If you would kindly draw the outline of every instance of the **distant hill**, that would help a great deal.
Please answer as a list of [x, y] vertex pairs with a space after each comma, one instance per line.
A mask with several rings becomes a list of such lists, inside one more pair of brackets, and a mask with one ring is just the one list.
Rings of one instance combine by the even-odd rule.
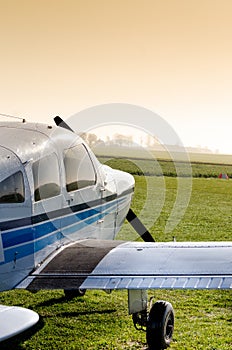
[[[158, 149], [150, 149], [139, 147], [127, 147], [111, 145], [106, 146], [105, 144], [99, 144], [92, 148], [95, 154], [100, 157], [120, 158], [137, 159], [150, 159], [154, 158], [158, 160], [171, 160], [171, 156], [168, 151], [161, 147]], [[199, 152], [197, 152], [198, 148], [191, 148], [191, 152], [186, 149], [185, 152], [187, 151], [187, 158], [185, 153], [183, 157], [183, 151], [180, 147], [174, 146], [169, 146], [170, 151], [175, 157], [178, 161], [185, 161], [189, 156], [189, 160], [193, 163], [217, 164], [232, 165], [232, 155], [219, 154]]]

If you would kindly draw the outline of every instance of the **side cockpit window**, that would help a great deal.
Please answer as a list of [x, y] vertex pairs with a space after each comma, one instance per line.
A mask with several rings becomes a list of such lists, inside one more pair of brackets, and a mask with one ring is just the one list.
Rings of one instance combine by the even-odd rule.
[[64, 152], [64, 162], [66, 178], [66, 186], [67, 192], [74, 191], [86, 187], [94, 185], [96, 182], [96, 174], [93, 165], [92, 161], [87, 151], [87, 150], [83, 144], [80, 144], [76, 146], [69, 149]]
[[23, 175], [21, 171], [19, 171], [14, 174], [8, 177], [2, 181], [0, 183], [0, 203], [23, 203], [25, 200], [25, 189], [24, 184]]
[[32, 168], [34, 183], [34, 197], [35, 201], [38, 201], [49, 198], [54, 197], [60, 194], [60, 183], [59, 168], [58, 161], [57, 157], [55, 153], [53, 153], [33, 163]]

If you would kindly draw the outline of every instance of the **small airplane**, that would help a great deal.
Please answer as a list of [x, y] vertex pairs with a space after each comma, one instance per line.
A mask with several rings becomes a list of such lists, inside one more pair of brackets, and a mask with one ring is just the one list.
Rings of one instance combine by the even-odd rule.
[[[89, 289], [99, 289], [107, 291], [128, 289], [128, 307], [136, 329], [145, 329], [149, 349], [166, 349], [171, 344], [174, 326], [174, 311], [172, 305], [167, 301], [148, 302], [147, 289], [232, 289], [232, 242], [184, 242], [156, 243], [152, 237], [130, 207], [135, 185], [134, 178], [129, 174], [101, 164], [87, 145], [61, 118], [56, 117], [54, 126], [35, 123], [28, 123], [24, 119], [16, 122], [5, 121], [0, 124], [0, 291], [22, 288], [32, 291], [43, 289], [63, 289], [67, 297], [82, 295]], [[34, 311], [17, 307], [0, 306], [0, 342], [24, 331], [38, 322], [39, 316]], [[126, 242], [114, 240], [124, 221], [126, 217], [145, 242]]]

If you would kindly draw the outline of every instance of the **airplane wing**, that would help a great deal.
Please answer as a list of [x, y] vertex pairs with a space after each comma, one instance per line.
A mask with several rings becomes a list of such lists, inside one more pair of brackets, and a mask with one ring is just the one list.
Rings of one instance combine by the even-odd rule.
[[1, 332], [0, 337], [0, 341], [3, 341], [7, 339], [17, 335], [22, 332], [28, 329], [34, 325], [38, 322], [39, 318], [38, 314], [31, 310], [25, 308], [19, 307], [6, 306], [0, 305], [0, 326]]
[[186, 243], [182, 242], [160, 243], [126, 242], [116, 241], [83, 240], [62, 247], [29, 276], [16, 287], [30, 290], [47, 289], [101, 289], [105, 290], [126, 289], [232, 289], [232, 242], [198, 242]]

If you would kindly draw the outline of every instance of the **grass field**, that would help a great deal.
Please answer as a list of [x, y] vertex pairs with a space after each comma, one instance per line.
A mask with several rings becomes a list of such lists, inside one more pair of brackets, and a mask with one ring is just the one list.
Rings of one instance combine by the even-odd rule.
[[[30, 331], [14, 340], [1, 344], [1, 350], [24, 350], [56, 350], [99, 350], [146, 349], [145, 333], [136, 331], [127, 312], [127, 294], [124, 290], [107, 295], [103, 292], [87, 291], [85, 298], [76, 298], [70, 301], [65, 300], [63, 291], [41, 291], [35, 294], [24, 291], [1, 292], [0, 296], [2, 304], [24, 306], [32, 309], [40, 314], [40, 321], [33, 331]], [[213, 178], [194, 178], [192, 182], [192, 191], [189, 205], [181, 221], [174, 231], [165, 233], [165, 226], [175, 201], [177, 186], [177, 178], [171, 177], [135, 176], [136, 182], [136, 190], [132, 206], [136, 213], [141, 215], [142, 221], [149, 227], [151, 232], [158, 241], [171, 241], [174, 235], [178, 241], [190, 240], [194, 241], [209, 240], [231, 240], [232, 212], [232, 180], [221, 180]], [[232, 291], [166, 291], [150, 291], [150, 295], [154, 295], [156, 299], [162, 299], [170, 301], [175, 308], [176, 318], [174, 340], [171, 348], [181, 350], [232, 350]], [[125, 224], [118, 237], [122, 239], [136, 240], [137, 236], [130, 227], [129, 224]], [[157, 195], [157, 188], [160, 188], [160, 180], [165, 184], [165, 190], [163, 194], [163, 201], [159, 201]], [[160, 213], [155, 221], [153, 212]], [[144, 208], [145, 201], [148, 209]]]
[[178, 175], [183, 177], [187, 177], [191, 176], [195, 178], [218, 178], [220, 173], [226, 173], [232, 179], [232, 165], [228, 164], [221, 164], [209, 163], [205, 164], [200, 162], [185, 163], [185, 162], [173, 162], [169, 160], [163, 159], [154, 162], [154, 159], [143, 159], [133, 158], [135, 159], [118, 158], [100, 157], [100, 161], [107, 164], [112, 167], [117, 169], [126, 171], [134, 175], [157, 176], [161, 176], [176, 177], [178, 170]]
[[[159, 151], [149, 150], [145, 148], [140, 148], [136, 149], [127, 147], [110, 147], [98, 147], [94, 150], [102, 163], [106, 163], [115, 168], [129, 172], [134, 175], [159, 176], [163, 176], [176, 177], [178, 172], [178, 176], [188, 177], [186, 176], [209, 178], [218, 178], [220, 173], [227, 173], [232, 179], [232, 157], [231, 155], [195, 153], [188, 153], [178, 152], [170, 154], [166, 151]], [[173, 163], [171, 156], [173, 156], [175, 160]]]

